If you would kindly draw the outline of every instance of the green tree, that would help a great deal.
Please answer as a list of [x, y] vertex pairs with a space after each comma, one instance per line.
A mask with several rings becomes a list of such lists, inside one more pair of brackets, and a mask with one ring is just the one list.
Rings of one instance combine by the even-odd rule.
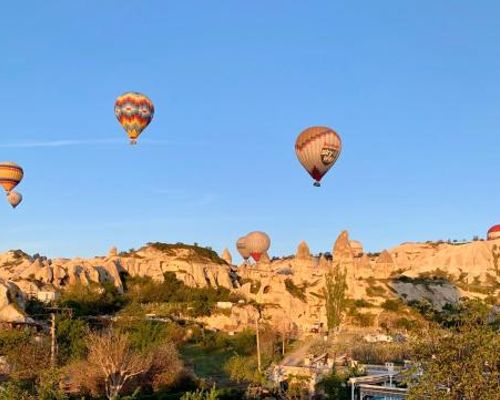
[[59, 363], [64, 364], [71, 360], [76, 360], [84, 357], [86, 353], [86, 349], [85, 336], [88, 331], [88, 324], [82, 320], [61, 317], [57, 320], [56, 327], [56, 333]]
[[343, 400], [349, 400], [350, 396], [347, 383], [347, 377], [339, 375], [335, 369], [331, 374], [324, 378], [318, 383], [317, 388], [322, 390], [324, 392], [328, 399]]
[[421, 340], [414, 346], [414, 357], [419, 374], [414, 374], [409, 378], [410, 392], [409, 400], [431, 399], [456, 400], [454, 399], [469, 400], [479, 399], [484, 400], [496, 400], [500, 391], [500, 337], [488, 320], [490, 316], [478, 307], [474, 313], [470, 308], [455, 328], [444, 330], [440, 328], [435, 328], [428, 337]]
[[326, 301], [326, 308], [328, 329], [331, 331], [335, 329], [340, 325], [342, 318], [342, 314], [346, 306], [346, 291], [347, 287], [346, 278], [346, 272], [341, 270], [340, 266], [336, 264], [333, 270], [326, 275], [326, 284], [324, 290], [324, 294]]

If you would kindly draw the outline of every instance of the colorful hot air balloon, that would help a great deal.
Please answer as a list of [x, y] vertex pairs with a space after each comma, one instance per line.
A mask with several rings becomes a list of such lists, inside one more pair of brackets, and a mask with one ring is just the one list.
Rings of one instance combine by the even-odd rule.
[[154, 106], [151, 100], [145, 95], [135, 92], [128, 92], [118, 97], [115, 103], [115, 115], [120, 123], [122, 125], [130, 139], [130, 144], [136, 144], [138, 137], [141, 133], [149, 124], [153, 118], [154, 112]]
[[18, 165], [12, 162], [0, 162], [0, 184], [5, 190], [8, 194], [14, 187], [16, 187], [22, 179], [24, 174], [22, 168]]
[[245, 261], [246, 262], [250, 256], [250, 252], [246, 246], [246, 241], [245, 243], [246, 238], [244, 237], [242, 237], [237, 240], [236, 245], [237, 250], [241, 256]]
[[297, 138], [295, 146], [296, 154], [298, 159], [302, 165], [315, 181], [314, 186], [320, 186], [320, 181], [322, 178], [335, 163], [340, 154], [342, 145], [340, 136], [334, 131], [327, 127], [315, 126], [304, 130]]
[[21, 193], [14, 191], [10, 191], [7, 195], [7, 199], [10, 205], [14, 208], [16, 208], [22, 201], [22, 197]]
[[271, 242], [269, 236], [263, 232], [256, 231], [250, 233], [245, 237], [245, 241], [247, 249], [249, 250], [250, 254], [255, 261], [258, 262], [263, 253], [268, 251]]

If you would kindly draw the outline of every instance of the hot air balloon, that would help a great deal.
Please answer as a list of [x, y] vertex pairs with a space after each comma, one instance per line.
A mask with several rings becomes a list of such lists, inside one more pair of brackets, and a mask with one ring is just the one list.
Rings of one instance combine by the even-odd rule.
[[334, 131], [328, 127], [316, 126], [305, 130], [297, 137], [295, 147], [297, 158], [302, 165], [315, 181], [313, 185], [319, 187], [321, 179], [336, 162], [340, 154], [342, 145], [340, 136]]
[[116, 99], [114, 110], [115, 115], [122, 126], [125, 130], [130, 139], [130, 144], [136, 144], [138, 137], [141, 133], [149, 124], [153, 118], [154, 112], [154, 106], [151, 100], [145, 95], [135, 92], [127, 92]]
[[12, 162], [0, 162], [0, 184], [5, 190], [8, 194], [14, 187], [16, 187], [22, 179], [24, 174], [23, 169], [18, 165]]
[[246, 244], [246, 238], [244, 237], [242, 237], [237, 240], [236, 245], [237, 250], [241, 256], [244, 260], [246, 262], [250, 256], [250, 251], [247, 249]]
[[250, 254], [255, 261], [258, 262], [263, 253], [268, 251], [271, 242], [269, 236], [263, 232], [256, 231], [250, 233], [245, 237], [245, 241], [247, 249], [249, 250]]
[[487, 233], [487, 239], [490, 240], [500, 239], [500, 224], [496, 225], [495, 225], [490, 228]]
[[10, 205], [14, 208], [16, 208], [22, 201], [22, 197], [21, 193], [14, 191], [10, 191], [7, 195], [7, 199]]

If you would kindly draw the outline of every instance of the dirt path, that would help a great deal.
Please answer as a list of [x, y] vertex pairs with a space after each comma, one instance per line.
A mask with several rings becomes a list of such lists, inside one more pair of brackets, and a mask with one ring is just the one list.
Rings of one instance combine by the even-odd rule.
[[279, 364], [280, 365], [296, 366], [302, 362], [312, 346], [312, 345], [316, 343], [318, 339], [314, 338], [308, 338], [305, 343], [295, 350], [285, 356]]

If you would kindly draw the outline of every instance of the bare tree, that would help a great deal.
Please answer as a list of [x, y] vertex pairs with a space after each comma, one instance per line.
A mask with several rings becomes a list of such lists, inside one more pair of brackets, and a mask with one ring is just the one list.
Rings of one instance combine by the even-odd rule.
[[87, 344], [89, 349], [88, 362], [90, 366], [98, 369], [103, 374], [106, 396], [110, 399], [114, 399], [121, 393], [124, 386], [131, 379], [147, 372], [152, 367], [153, 358], [151, 354], [140, 354], [132, 349], [128, 335], [123, 333], [115, 333], [111, 331], [103, 334], [90, 333], [87, 339]]

